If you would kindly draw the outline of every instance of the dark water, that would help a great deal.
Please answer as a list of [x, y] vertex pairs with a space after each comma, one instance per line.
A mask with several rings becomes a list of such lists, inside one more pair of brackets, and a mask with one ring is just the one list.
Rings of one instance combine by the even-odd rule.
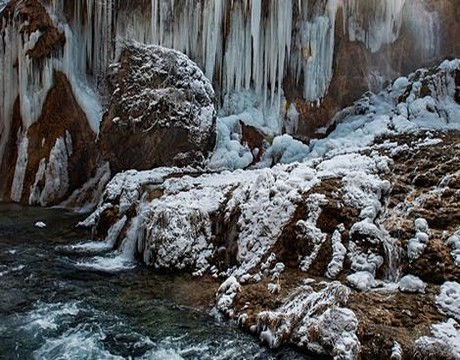
[[[59, 210], [48, 210], [0, 204], [0, 359], [232, 359], [307, 359], [289, 348], [274, 352], [260, 346], [258, 340], [240, 332], [232, 325], [219, 319], [203, 300], [213, 290], [211, 283], [194, 281], [186, 276], [166, 276], [154, 275], [140, 264], [136, 264], [122, 254], [114, 253], [99, 243], [90, 242], [87, 234], [73, 228], [82, 216]], [[48, 225], [42, 229], [33, 226], [39, 220]]]

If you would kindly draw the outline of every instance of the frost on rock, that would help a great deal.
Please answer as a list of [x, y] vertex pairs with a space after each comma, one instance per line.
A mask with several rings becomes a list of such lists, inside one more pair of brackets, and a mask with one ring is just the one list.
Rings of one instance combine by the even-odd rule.
[[333, 252], [331, 261], [328, 265], [326, 276], [331, 279], [335, 279], [342, 270], [343, 268], [343, 263], [345, 259], [346, 253], [347, 251], [344, 245], [342, 244], [340, 232], [337, 230], [335, 230], [332, 236], [332, 248]]
[[326, 235], [316, 226], [317, 222], [322, 210], [322, 206], [326, 205], [326, 197], [322, 194], [311, 194], [307, 201], [309, 210], [309, 214], [307, 220], [300, 220], [296, 223], [299, 230], [298, 237], [300, 241], [310, 245], [313, 248], [310, 254], [302, 259], [299, 266], [302, 271], [306, 272], [316, 258], [320, 250], [322, 245], [326, 239]]
[[[367, 93], [350, 107], [339, 112], [334, 118], [335, 128], [325, 139], [311, 140], [309, 158], [313, 158], [326, 155], [331, 156], [346, 153], [351, 153], [365, 149], [372, 144], [376, 137], [401, 133], [414, 133], [421, 130], [460, 130], [460, 108], [455, 101], [456, 88], [455, 81], [456, 72], [460, 70], [460, 64], [458, 60], [451, 60], [429, 70], [421, 69], [409, 75], [406, 81], [398, 79], [385, 90], [377, 94]], [[423, 99], [420, 103], [419, 99]]]
[[374, 287], [375, 285], [375, 279], [373, 274], [367, 271], [357, 271], [357, 272], [348, 276], [347, 275], [347, 280], [350, 285], [354, 288], [360, 291], [368, 291]]
[[214, 91], [209, 81], [198, 67], [185, 55], [177, 51], [153, 45], [148, 46], [137, 43], [127, 43], [122, 50], [119, 62], [112, 65], [109, 80], [112, 95], [108, 111], [102, 122], [100, 137], [102, 152], [106, 160], [110, 162], [112, 170], [116, 172], [129, 169], [143, 170], [161, 166], [182, 166], [202, 163], [214, 146], [216, 111], [214, 105]]
[[440, 312], [455, 318], [456, 320], [460, 320], [460, 284], [457, 282], [446, 282], [441, 286], [440, 293], [436, 298], [436, 304]]
[[460, 359], [460, 325], [455, 319], [449, 319], [445, 322], [432, 325], [432, 336], [425, 336], [420, 338], [415, 342], [414, 357], [416, 359], [438, 358], [441, 359]]
[[316, 292], [309, 286], [305, 285], [295, 290], [283, 303], [277, 310], [260, 312], [257, 316], [257, 327], [261, 340], [267, 343], [270, 347], [275, 348], [283, 344], [292, 342], [317, 354], [331, 354], [337, 359], [355, 359], [359, 350], [360, 344], [356, 335], [358, 324], [356, 317], [352, 311], [343, 307], [347, 301], [350, 290], [336, 281], [331, 283], [322, 283], [322, 289]]
[[393, 346], [390, 358], [390, 360], [402, 360], [403, 355], [403, 351], [400, 344], [399, 343], [395, 341]]
[[451, 248], [451, 254], [454, 260], [455, 264], [455, 265], [460, 267], [460, 230], [457, 230], [454, 234], [447, 239], [447, 243]]
[[216, 295], [216, 306], [218, 310], [230, 317], [234, 316], [234, 311], [232, 307], [235, 297], [240, 290], [241, 286], [234, 276], [231, 276], [223, 282], [220, 286]]
[[413, 293], [423, 293], [425, 292], [426, 284], [419, 278], [415, 276], [411, 275], [405, 275], [399, 282], [399, 287], [400, 291], [404, 292]]
[[410, 239], [407, 246], [407, 250], [408, 256], [410, 260], [416, 260], [424, 251], [426, 247], [429, 240], [430, 232], [428, 224], [426, 220], [422, 218], [418, 218], [414, 222], [416, 233], [414, 238]]

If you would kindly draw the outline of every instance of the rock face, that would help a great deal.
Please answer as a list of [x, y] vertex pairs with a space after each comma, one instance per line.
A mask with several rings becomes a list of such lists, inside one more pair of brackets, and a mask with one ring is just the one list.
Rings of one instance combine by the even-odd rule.
[[53, 22], [46, 9], [40, 1], [11, 1], [1, 13], [2, 22], [0, 30], [3, 37], [1, 49], [0, 70], [2, 77], [0, 89], [0, 164], [0, 197], [4, 200], [43, 205], [53, 205], [59, 203], [85, 182], [93, 173], [96, 166], [97, 152], [95, 144], [96, 134], [91, 130], [86, 116], [76, 99], [74, 89], [56, 61], [65, 51], [66, 37]]
[[109, 161], [112, 169], [115, 173], [123, 170], [132, 169], [143, 170], [161, 166], [177, 166], [202, 163], [214, 147], [216, 111], [214, 105], [214, 92], [210, 83], [199, 68], [182, 53], [157, 46], [147, 46], [132, 43], [126, 45], [121, 54], [119, 62], [111, 66], [109, 77], [109, 85], [112, 93], [109, 108], [103, 119], [99, 138], [100, 146], [104, 158]]
[[424, 69], [396, 80], [383, 92], [377, 95], [368, 93], [352, 106], [336, 116], [333, 131], [324, 139], [312, 141], [307, 159], [302, 162], [262, 169], [204, 174], [190, 168], [160, 168], [150, 171], [129, 171], [116, 175], [104, 192], [100, 206], [83, 225], [92, 226], [100, 237], [139, 258], [157, 270], [187, 270], [198, 276], [207, 273], [224, 280], [216, 296], [216, 307], [272, 347], [290, 343], [308, 352], [330, 355], [337, 359], [420, 358], [436, 352], [439, 359], [459, 358], [459, 348], [448, 344], [460, 336], [459, 323], [460, 215], [458, 211], [458, 149], [460, 145], [460, 108], [455, 99], [460, 61], [454, 60], [428, 70]]
[[[152, 1], [138, 0], [123, 3], [113, 0], [75, 0], [70, 7], [67, 0], [53, 0], [53, 9], [58, 17], [67, 19], [78, 47], [74, 56], [80, 73], [103, 79], [108, 71], [107, 66], [118, 57], [121, 50], [119, 39], [133, 39], [146, 44], [156, 44], [184, 52], [199, 65], [214, 86], [219, 100], [225, 103], [228, 98], [243, 91], [251, 93], [257, 108], [267, 112], [270, 107], [283, 105], [282, 94], [291, 105], [295, 103], [300, 116], [296, 135], [311, 136], [340, 109], [351, 104], [365, 91], [379, 89], [402, 73], [407, 73], [421, 66], [430, 66], [444, 58], [460, 56], [458, 15], [460, 6], [457, 0], [349, 0], [345, 1], [293, 0], [250, 0], [244, 3], [224, 0], [217, 3], [213, 0], [175, 2], [159, 0]], [[280, 123], [275, 131], [282, 131], [283, 127]]]
[[75, 99], [70, 85], [64, 74], [56, 71], [54, 75], [54, 85], [50, 90], [44, 104], [40, 118], [28, 130], [27, 135], [29, 144], [28, 151], [28, 165], [25, 173], [22, 200], [32, 205], [40, 205], [45, 206], [59, 203], [65, 199], [75, 190], [81, 187], [93, 174], [96, 168], [98, 156], [96, 145], [96, 135], [91, 129], [84, 113]]
[[[298, 132], [301, 134], [312, 135], [339, 111], [344, 107], [349, 106], [368, 90], [376, 91], [401, 74], [406, 74], [418, 68], [431, 66], [446, 57], [460, 57], [459, 41], [460, 25], [458, 21], [460, 6], [455, 0], [427, 1], [410, 0], [400, 1], [357, 0], [348, 2], [349, 14], [346, 5], [343, 11], [338, 11], [336, 24], [333, 73], [329, 87], [319, 106], [312, 106], [300, 96], [296, 87], [285, 87], [286, 96], [296, 103], [301, 119]], [[387, 20], [394, 19], [394, 35], [381, 44], [378, 40], [379, 34], [384, 40], [385, 34], [384, 16], [378, 18], [384, 8], [389, 12], [396, 10]], [[359, 23], [362, 30], [353, 29]], [[378, 19], [372, 20], [373, 13]], [[355, 32], [355, 37], [351, 36]]]

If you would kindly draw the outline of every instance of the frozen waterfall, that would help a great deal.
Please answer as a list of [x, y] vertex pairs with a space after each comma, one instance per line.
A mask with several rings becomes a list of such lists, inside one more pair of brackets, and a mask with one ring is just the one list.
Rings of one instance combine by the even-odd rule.
[[245, 90], [252, 90], [265, 105], [279, 104], [284, 80], [288, 76], [302, 89], [304, 99], [311, 103], [325, 97], [333, 74], [336, 24], [336, 18], [339, 8], [343, 10], [345, 32], [350, 40], [361, 42], [372, 52], [377, 52], [385, 45], [393, 43], [399, 37], [403, 20], [403, 8], [413, 0], [351, 0], [347, 1], [331, 0], [316, 2], [309, 0], [202, 0], [161, 0], [141, 1], [130, 4], [115, 0], [97, 0], [75, 1], [69, 6], [65, 0], [54, 0], [54, 9], [70, 16], [70, 25], [77, 37], [75, 53], [79, 68], [92, 75], [103, 74], [109, 63], [116, 57], [120, 42], [127, 40], [156, 44], [182, 51], [199, 64], [212, 81], [221, 97]]

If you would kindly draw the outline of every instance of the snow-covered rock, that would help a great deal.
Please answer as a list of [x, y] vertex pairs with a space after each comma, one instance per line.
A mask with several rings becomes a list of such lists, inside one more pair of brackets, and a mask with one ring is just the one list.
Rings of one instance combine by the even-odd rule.
[[124, 45], [118, 62], [111, 65], [109, 75], [111, 98], [110, 105], [102, 122], [99, 140], [103, 155], [110, 163], [112, 170], [116, 172], [129, 169], [144, 170], [162, 166], [201, 164], [214, 147], [216, 111], [214, 104], [214, 91], [210, 82], [196, 64], [185, 55], [177, 51], [154, 45], [148, 46], [139, 43], [131, 42]]
[[351, 275], [347, 276], [347, 280], [353, 288], [354, 288], [361, 291], [368, 291], [374, 287], [375, 285], [375, 279], [373, 274], [367, 271], [359, 271]]
[[269, 311], [260, 312], [257, 316], [257, 326], [261, 340], [274, 349], [285, 343], [293, 343], [319, 354], [331, 354], [337, 359], [354, 359], [357, 355], [360, 345], [356, 334], [358, 322], [353, 312], [343, 307], [347, 301], [349, 290], [338, 282], [322, 283], [322, 289], [317, 292], [307, 285], [297, 289], [287, 298], [279, 308]]
[[445, 359], [456, 359], [460, 358], [460, 324], [453, 319], [450, 319], [445, 322], [432, 325], [432, 336], [424, 336], [417, 340], [415, 344], [414, 355], [413, 353], [415, 359], [424, 359], [428, 358]]
[[424, 293], [425, 291], [426, 285], [422, 280], [415, 276], [411, 275], [405, 275], [399, 282], [399, 288], [402, 292], [415, 293]]
[[[426, 329], [442, 315], [431, 312], [418, 322], [413, 319], [418, 306], [435, 306], [431, 289], [444, 283], [437, 301], [438, 309], [455, 318], [459, 303], [454, 286], [445, 282], [459, 276], [460, 272], [449, 253], [456, 245], [455, 235], [460, 222], [458, 192], [460, 188], [457, 152], [459, 145], [455, 119], [446, 121], [445, 114], [458, 112], [458, 106], [452, 100], [452, 73], [442, 68], [434, 68], [431, 73], [413, 74], [380, 95], [367, 95], [368, 99], [353, 106], [356, 111], [342, 119], [334, 132], [324, 139], [310, 142], [310, 151], [302, 162], [275, 165], [269, 168], [217, 172], [190, 168], [161, 168], [149, 171], [127, 171], [116, 176], [107, 186], [99, 207], [86, 221], [97, 229], [110, 225], [105, 238], [123, 246], [126, 229], [137, 229], [133, 251], [141, 255], [145, 262], [157, 269], [188, 270], [197, 275], [208, 273], [216, 278], [229, 279], [217, 294], [218, 308], [273, 347], [286, 343], [296, 344], [312, 352], [352, 359], [360, 347], [365, 356], [376, 353], [382, 356], [404, 357], [416, 348], [413, 337], [397, 339], [404, 354], [398, 353], [393, 340], [383, 335], [395, 327], [416, 332]], [[421, 94], [409, 85], [419, 81], [427, 83], [440, 114], [436, 120], [427, 108], [417, 111], [408, 107]], [[349, 293], [353, 302], [337, 304], [327, 288], [336, 286]], [[320, 278], [326, 275], [347, 284], [332, 283], [320, 285], [308, 278]], [[325, 298], [326, 305], [317, 308], [313, 305], [318, 297]], [[357, 336], [367, 330], [358, 326], [369, 326], [372, 330], [356, 342]], [[400, 278], [402, 271], [417, 275]], [[409, 250], [420, 245], [424, 250]], [[438, 132], [439, 127], [452, 131]]]
[[441, 312], [453, 317], [460, 322], [460, 283], [453, 281], [451, 282], [446, 282], [441, 286], [440, 293], [436, 298], [436, 304]]

